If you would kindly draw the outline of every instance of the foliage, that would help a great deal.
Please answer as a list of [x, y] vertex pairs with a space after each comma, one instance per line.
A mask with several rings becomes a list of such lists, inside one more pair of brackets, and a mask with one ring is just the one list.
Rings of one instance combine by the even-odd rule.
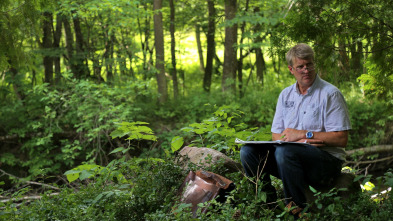
[[[367, 74], [363, 74], [357, 79], [362, 83], [362, 87], [365, 93], [370, 95], [374, 95], [378, 97], [393, 98], [393, 93], [390, 89], [393, 84], [393, 75], [390, 75], [386, 73], [380, 65], [373, 63], [369, 61], [366, 65], [368, 72]], [[390, 107], [393, 103], [392, 102], [388, 102], [388, 103]]]
[[[193, 32], [195, 24], [201, 25], [202, 33], [207, 33], [207, 18], [206, 1], [178, 1], [176, 11], [176, 44], [177, 62], [180, 78], [181, 97], [162, 104], [157, 104], [152, 27], [152, 1], [105, 0], [17, 1], [0, 1], [0, 115], [1, 167], [14, 172], [25, 180], [49, 181], [64, 174], [70, 183], [62, 188], [58, 196], [43, 196], [42, 200], [19, 205], [1, 202], [0, 218], [15, 220], [132, 220], [136, 219], [161, 220], [191, 219], [188, 205], [182, 204], [172, 207], [175, 201], [176, 189], [185, 174], [173, 161], [177, 151], [184, 145], [206, 146], [221, 151], [238, 160], [238, 147], [234, 143], [235, 138], [246, 140], [270, 140], [269, 131], [278, 95], [282, 88], [293, 83], [291, 76], [285, 72], [284, 53], [296, 42], [307, 42], [315, 47], [319, 75], [340, 87], [348, 102], [352, 125], [348, 149], [392, 143], [393, 137], [392, 87], [391, 4], [388, 0], [320, 1], [254, 1], [240, 2], [236, 18], [225, 23], [223, 1], [214, 1], [217, 12], [216, 56], [211, 93], [202, 92], [203, 71], [196, 62], [197, 49]], [[369, 196], [393, 184], [391, 171], [381, 177], [359, 176], [355, 179], [365, 184], [372, 181], [376, 186], [347, 201], [338, 197], [336, 190], [323, 194], [317, 192], [319, 212], [309, 215], [313, 219], [379, 219], [388, 220], [393, 208], [391, 194], [370, 201]], [[235, 212], [241, 211], [240, 220], [279, 219], [285, 220], [291, 218], [281, 203], [276, 210], [267, 209], [262, 182], [251, 183], [242, 174], [227, 174], [239, 187], [228, 197], [231, 201], [223, 205], [212, 201], [208, 214], [198, 214], [200, 219], [232, 219]], [[243, 80], [238, 79], [239, 94], [221, 94], [222, 49], [225, 39], [223, 28], [235, 23], [245, 28], [241, 31], [243, 42], [235, 46], [244, 50]], [[254, 49], [262, 48], [266, 66], [263, 86], [255, 79]], [[52, 74], [58, 81], [45, 83], [48, 71], [43, 58], [60, 59], [60, 71]], [[76, 81], [71, 55], [79, 55], [83, 64], [87, 64], [89, 74]], [[34, 190], [30, 188], [21, 188], [11, 196], [17, 199]], [[168, 8], [165, 1], [162, 9], [164, 22], [169, 19]], [[61, 30], [59, 46], [55, 46], [55, 30]], [[46, 36], [43, 27], [45, 22], [49, 22], [51, 29]], [[44, 37], [53, 43], [49, 48], [43, 48]], [[202, 34], [202, 52], [205, 42]], [[0, 185], [7, 184], [1, 179]], [[210, 168], [215, 171], [221, 168]]]
[[[0, 213], [0, 217], [4, 219], [21, 220], [38, 220], [49, 219], [62, 220], [66, 219], [91, 220], [116, 220], [192, 220], [189, 205], [178, 203], [177, 189], [186, 173], [176, 163], [176, 159], [169, 155], [166, 159], [146, 158], [133, 158], [128, 160], [124, 157], [114, 160], [105, 167], [94, 165], [81, 165], [65, 173], [70, 182], [77, 183], [78, 191], [68, 188], [63, 188], [59, 195], [45, 196], [40, 200], [15, 208], [13, 203], [2, 203], [4, 210]], [[293, 218], [280, 199], [274, 209], [267, 203], [267, 194], [264, 190], [264, 183], [259, 180], [252, 182], [241, 173], [226, 174], [236, 185], [236, 189], [230, 193], [225, 204], [219, 203], [214, 200], [201, 206], [208, 206], [208, 213], [197, 213], [197, 219], [219, 219], [230, 220], [235, 216], [240, 220], [256, 220], [265, 219], [288, 220]], [[319, 193], [312, 188], [317, 198], [315, 202], [318, 210], [305, 216], [312, 219], [331, 219], [338, 216], [344, 220], [356, 217], [364, 217], [376, 219], [384, 219], [388, 218], [393, 208], [391, 193], [389, 197], [382, 198], [378, 201], [370, 200], [370, 195], [375, 192], [369, 191], [352, 196], [348, 199], [343, 199], [337, 195], [337, 191], [333, 189], [327, 193]], [[387, 171], [384, 176], [376, 179], [385, 186], [391, 186], [393, 178], [391, 171]], [[122, 134], [133, 131], [133, 127], [124, 129], [124, 125], [137, 125], [130, 123], [118, 125]], [[361, 180], [363, 184], [367, 183], [371, 177], [359, 176], [354, 181]], [[215, 112], [218, 116], [225, 116], [224, 106]], [[282, 188], [279, 183], [272, 182], [280, 192]], [[219, 171], [219, 168], [211, 168], [211, 171]], [[132, 138], [132, 132], [127, 135]], [[120, 133], [115, 132], [114, 137]], [[228, 113], [225, 118], [227, 123]], [[277, 194], [282, 197], [282, 193]]]
[[[45, 84], [37, 86], [29, 92], [23, 103], [16, 101], [0, 108], [1, 126], [11, 135], [17, 135], [23, 143], [20, 149], [25, 156], [24, 160], [20, 160], [21, 155], [11, 152], [7, 155], [1, 155], [1, 162], [11, 165], [19, 165], [29, 168], [29, 172], [34, 175], [50, 173], [61, 170], [61, 168], [73, 166], [75, 162], [86, 161], [102, 163], [107, 162], [106, 155], [111, 149], [102, 149], [107, 144], [111, 148], [110, 133], [114, 130], [115, 122], [136, 119], [141, 108], [131, 106], [134, 98], [140, 96], [136, 85], [129, 85], [112, 88], [104, 84], [93, 84], [87, 81], [79, 81], [71, 80], [64, 88], [54, 89]], [[148, 93], [144, 90], [143, 94]], [[146, 131], [138, 131], [141, 133]]]
[[392, 99], [392, 75], [390, 69], [392, 61], [391, 35], [388, 30], [391, 30], [392, 17], [388, 15], [392, 12], [391, 2], [386, 0], [380, 1], [376, 4], [373, 0], [339, 1], [319, 1], [301, 0], [299, 1], [290, 1], [290, 8], [283, 25], [279, 31], [279, 35], [276, 40], [279, 45], [283, 38], [286, 42], [309, 42], [314, 44], [319, 71], [324, 76], [332, 82], [338, 83], [344, 81], [355, 80], [359, 77], [368, 93], [374, 94], [384, 99]]
[[204, 146], [215, 149], [219, 151], [223, 151], [234, 152], [239, 151], [235, 143], [236, 138], [247, 140], [254, 139], [259, 140], [270, 140], [270, 133], [265, 131], [260, 131], [255, 128], [250, 129], [246, 130], [246, 124], [242, 123], [235, 124], [241, 116], [242, 112], [237, 110], [237, 106], [222, 106], [217, 109], [214, 113], [214, 117], [204, 120], [200, 123], [194, 123], [189, 125], [189, 127], [182, 128], [183, 131], [195, 133], [196, 139], [192, 141], [195, 145], [200, 146]]
[[113, 139], [119, 137], [128, 136], [126, 140], [135, 140], [133, 139], [139, 140], [143, 139], [144, 140], [150, 140], [155, 141], [157, 140], [156, 136], [154, 136], [153, 132], [149, 127], [145, 126], [141, 126], [141, 125], [145, 125], [149, 123], [143, 122], [130, 122], [132, 123], [127, 122], [123, 122], [118, 124], [119, 126], [110, 134], [112, 138]]
[[357, 97], [347, 99], [350, 116], [351, 119], [352, 129], [350, 133], [349, 140], [347, 148], [348, 150], [380, 144], [387, 143], [391, 143], [393, 137], [392, 136], [391, 130], [386, 128], [390, 128], [393, 122], [392, 119], [393, 113], [390, 107], [385, 102], [374, 99], [366, 99]]
[[143, 160], [134, 158], [121, 165], [116, 169], [124, 174], [128, 184], [121, 183], [107, 182], [105, 177], [97, 177], [95, 181], [89, 184], [81, 186], [78, 191], [68, 188], [64, 188], [58, 196], [48, 196], [38, 201], [33, 202], [29, 205], [23, 206], [19, 209], [12, 208], [12, 205], [8, 205], [6, 209], [1, 212], [0, 219], [21, 220], [117, 220], [144, 220], [144, 214], [153, 212], [159, 209], [170, 209], [171, 203], [174, 199], [175, 194], [175, 190], [180, 184], [180, 180], [183, 175], [179, 167], [170, 162], [149, 160]]
[[[144, 160], [133, 158], [119, 168], [125, 175], [130, 184], [125, 185], [113, 183], [94, 182], [85, 186], [81, 186], [77, 192], [65, 187], [58, 196], [44, 196], [41, 200], [32, 202], [28, 205], [22, 205], [17, 209], [8, 204], [0, 215], [1, 219], [23, 220], [27, 219], [31, 220], [54, 219], [63, 220], [67, 219], [92, 220], [192, 220], [189, 205], [176, 203], [176, 190], [185, 175], [169, 158], [164, 161]], [[259, 196], [264, 194], [263, 189], [258, 189], [254, 196], [255, 185], [238, 173], [227, 176], [236, 183], [236, 189], [231, 192], [224, 204], [212, 201], [204, 205], [208, 207], [208, 213], [204, 214], [198, 213], [198, 219], [231, 220], [236, 213], [239, 220], [259, 220], [264, 219], [287, 220], [293, 219], [279, 200], [278, 206], [273, 209], [268, 206]], [[387, 198], [377, 202], [370, 200], [370, 193], [361, 193], [351, 196], [347, 200], [337, 196], [337, 190], [332, 190], [327, 193], [316, 193], [318, 209], [306, 215], [309, 219], [324, 220], [328, 219], [349, 220], [356, 218], [363, 220], [371, 219], [376, 220], [384, 220], [389, 219], [393, 206], [391, 192]], [[392, 176], [387, 173], [382, 179], [388, 181]]]

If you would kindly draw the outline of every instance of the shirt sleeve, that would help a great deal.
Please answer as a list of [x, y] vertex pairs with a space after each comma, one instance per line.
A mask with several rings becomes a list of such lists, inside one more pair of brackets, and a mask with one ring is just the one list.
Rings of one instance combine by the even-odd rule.
[[284, 124], [283, 107], [283, 92], [282, 92], [279, 97], [278, 100], [276, 107], [276, 109], [272, 125], [271, 130], [272, 133], [282, 133], [282, 132], [285, 128], [284, 129]]
[[328, 96], [326, 105], [326, 109], [324, 113], [325, 115], [325, 128], [326, 132], [339, 131], [349, 130], [352, 128], [351, 127], [348, 108], [344, 98], [341, 92], [340, 91], [336, 91], [334, 92]]

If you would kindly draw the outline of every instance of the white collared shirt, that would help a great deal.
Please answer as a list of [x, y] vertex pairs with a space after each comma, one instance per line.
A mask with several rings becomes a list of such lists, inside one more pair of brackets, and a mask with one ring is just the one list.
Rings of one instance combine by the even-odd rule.
[[[300, 94], [296, 83], [284, 89], [281, 93], [279, 97], [273, 122], [271, 132], [281, 134], [285, 128], [291, 128], [299, 130], [306, 130], [316, 132], [326, 132], [351, 130], [351, 127], [347, 105], [343, 96], [337, 87], [323, 80], [317, 75], [313, 84], [307, 91], [305, 95]], [[333, 147], [322, 147], [322, 149], [337, 157], [343, 161], [345, 158], [345, 152], [343, 148]]]

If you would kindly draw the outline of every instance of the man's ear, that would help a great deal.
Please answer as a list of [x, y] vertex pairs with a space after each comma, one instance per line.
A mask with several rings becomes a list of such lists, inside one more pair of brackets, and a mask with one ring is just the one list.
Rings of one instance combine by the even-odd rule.
[[293, 73], [293, 67], [289, 65], [288, 64], [288, 68], [291, 73], [292, 75]]

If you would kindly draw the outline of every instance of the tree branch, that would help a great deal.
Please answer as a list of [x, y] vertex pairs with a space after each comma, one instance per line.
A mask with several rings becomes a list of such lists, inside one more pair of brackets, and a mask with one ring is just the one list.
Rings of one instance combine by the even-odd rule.
[[393, 152], [393, 145], [375, 145], [377, 146], [366, 147], [353, 150], [346, 151], [346, 154], [350, 156], [350, 155], [361, 152], [361, 153], [365, 154], [365, 155], [374, 153], [389, 152]]
[[22, 182], [33, 185], [38, 185], [50, 188], [56, 190], [60, 190], [60, 188], [50, 185], [42, 183], [31, 181], [23, 180], [23, 179], [16, 176], [8, 173], [1, 169], [0, 168], [0, 173], [1, 171], [2, 175], [7, 175], [7, 176], [15, 178], [21, 181]]
[[[11, 198], [0, 200], [1, 203], [6, 203], [10, 201], [14, 202], [27, 200], [27, 201], [40, 199], [43, 197], [39, 195], [35, 195], [33, 196], [28, 196], [17, 198]], [[47, 194], [46, 196], [50, 196], [59, 195], [59, 193], [49, 193], [51, 194]]]
[[369, 164], [381, 162], [386, 161], [393, 159], [393, 156], [389, 156], [389, 157], [382, 158], [380, 159], [365, 161], [346, 161], [346, 163], [355, 164], [359, 165], [362, 164]]

